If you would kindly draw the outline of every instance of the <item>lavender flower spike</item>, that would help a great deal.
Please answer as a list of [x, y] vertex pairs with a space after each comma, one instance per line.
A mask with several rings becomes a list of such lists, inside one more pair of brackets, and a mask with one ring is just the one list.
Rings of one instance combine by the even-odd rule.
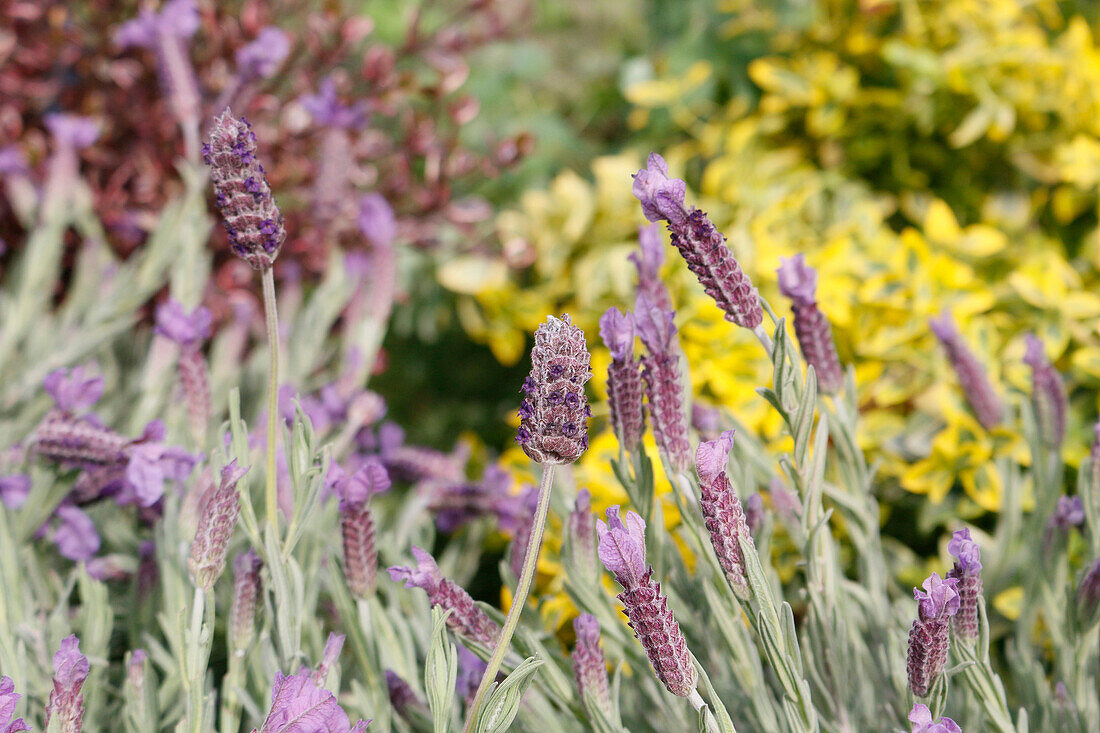
[[19, 733], [31, 730], [22, 718], [14, 719], [16, 707], [21, 695], [14, 692], [14, 682], [8, 677], [4, 676], [0, 678], [0, 733]]
[[269, 26], [260, 30], [254, 40], [237, 50], [235, 57], [238, 73], [244, 82], [273, 77], [290, 52], [290, 39], [285, 32], [273, 26]]
[[229, 644], [233, 654], [243, 657], [254, 636], [257, 603], [261, 589], [260, 571], [262, 567], [262, 561], [254, 550], [249, 550], [238, 555], [234, 561], [234, 588], [227, 629]]
[[600, 336], [611, 353], [612, 361], [608, 369], [608, 399], [612, 425], [621, 445], [627, 449], [634, 451], [642, 439], [644, 428], [642, 380], [639, 365], [633, 354], [635, 335], [634, 319], [630, 313], [624, 314], [615, 307], [610, 307], [600, 319]]
[[53, 657], [53, 689], [50, 695], [46, 713], [46, 727], [50, 727], [51, 718], [59, 722], [57, 729], [62, 733], [81, 733], [84, 712], [82, 688], [90, 670], [88, 659], [79, 651], [79, 640], [74, 634], [62, 640], [59, 650]]
[[170, 300], [157, 308], [155, 332], [177, 344], [181, 350], [177, 364], [178, 374], [190, 422], [191, 431], [197, 442], [201, 444], [212, 412], [207, 362], [201, 351], [202, 342], [210, 336], [212, 315], [209, 310], [201, 306], [188, 313], [181, 304], [174, 300]]
[[915, 588], [914, 594], [918, 602], [918, 617], [910, 630], [907, 660], [907, 670], [909, 686], [915, 697], [926, 697], [942, 671], [947, 658], [949, 643], [949, 622], [960, 608], [960, 595], [957, 589], [959, 581], [954, 578], [942, 579], [934, 572], [923, 584], [924, 591]]
[[643, 375], [655, 439], [658, 446], [676, 470], [688, 470], [691, 458], [679, 365], [679, 354], [673, 344], [676, 332], [673, 312], [660, 310], [643, 295], [639, 295], [636, 301], [634, 319], [639, 334], [649, 353], [642, 359]]
[[989, 431], [999, 424], [1003, 415], [1003, 406], [990, 381], [985, 370], [971, 351], [963, 341], [950, 314], [946, 311], [937, 318], [929, 318], [929, 325], [934, 334], [944, 347], [964, 393], [979, 422]]
[[665, 260], [665, 250], [660, 231], [659, 224], [653, 224], [638, 228], [639, 251], [630, 254], [628, 258], [636, 267], [638, 274], [638, 292], [642, 293], [652, 302], [665, 310], [672, 310], [672, 305], [668, 290], [660, 278], [660, 269]]
[[278, 671], [275, 677], [270, 711], [262, 726], [252, 733], [362, 733], [370, 722], [359, 720], [355, 725], [351, 725], [347, 714], [340, 706], [335, 696], [329, 691], [318, 687], [313, 681], [309, 673], [287, 676]]
[[1100, 556], [1083, 576], [1077, 592], [1078, 616], [1082, 623], [1082, 630], [1087, 630], [1100, 616]]
[[962, 728], [951, 719], [945, 717], [933, 722], [932, 714], [928, 707], [920, 703], [915, 703], [907, 719], [912, 723], [911, 733], [962, 733]]
[[667, 164], [659, 154], [651, 153], [646, 167], [634, 176], [633, 192], [642, 204], [643, 213], [649, 221], [667, 220], [672, 243], [680, 252], [690, 269], [697, 277], [707, 293], [725, 313], [726, 320], [751, 330], [762, 324], [763, 314], [757, 290], [743, 271], [721, 235], [705, 213], [693, 207], [689, 210], [685, 205], [686, 184], [682, 180], [669, 178]]
[[265, 270], [271, 267], [286, 237], [283, 217], [274, 200], [263, 169], [256, 156], [256, 136], [245, 119], [237, 120], [228, 109], [215, 121], [208, 143], [203, 145], [203, 160], [209, 166], [217, 204], [234, 253], [258, 270]]
[[978, 635], [979, 603], [983, 588], [980, 572], [982, 568], [979, 545], [971, 539], [969, 528], [964, 528], [956, 531], [948, 545], [948, 551], [956, 560], [952, 569], [948, 573], [946, 578], [958, 580], [957, 588], [959, 595], [959, 609], [952, 622], [956, 635], [969, 639], [976, 639]]
[[595, 616], [583, 612], [574, 620], [573, 625], [576, 635], [576, 644], [573, 651], [572, 658], [574, 672], [581, 698], [587, 708], [595, 708], [607, 715], [612, 715], [612, 708], [605, 657], [599, 645], [600, 635], [600, 626]]
[[369, 508], [369, 499], [374, 494], [386, 491], [392, 486], [389, 476], [381, 461], [374, 457], [369, 457], [353, 475], [347, 476], [335, 462], [330, 470], [330, 480], [340, 501], [339, 506], [344, 555], [344, 570], [350, 591], [356, 597], [367, 598], [373, 593], [376, 586], [377, 564], [377, 551], [375, 545], [375, 532], [373, 518]]
[[617, 596], [622, 602], [631, 627], [647, 654], [658, 678], [672, 694], [682, 697], [690, 696], [699, 680], [683, 634], [667, 605], [667, 597], [661, 594], [660, 583], [654, 580], [652, 567], [647, 568], [644, 531], [645, 523], [636, 512], [628, 512], [625, 521], [619, 517], [619, 506], [607, 509], [607, 522], [599, 521], [597, 527], [599, 538], [598, 555], [605, 566], [625, 589]]
[[587, 419], [590, 414], [584, 387], [590, 376], [590, 360], [583, 331], [572, 324], [568, 314], [559, 319], [551, 316], [536, 330], [534, 346], [531, 351], [532, 369], [522, 388], [525, 395], [519, 411], [521, 422], [516, 439], [526, 454], [535, 462], [546, 465], [566, 464], [576, 461], [588, 447]]
[[1032, 368], [1032, 392], [1031, 399], [1038, 423], [1040, 437], [1047, 446], [1056, 449], [1060, 447], [1064, 438], [1066, 426], [1067, 403], [1066, 390], [1062, 377], [1054, 368], [1045, 353], [1042, 342], [1033, 334], [1026, 335], [1026, 352], [1023, 360]]
[[749, 600], [751, 593], [745, 573], [745, 559], [740, 542], [753, 544], [741, 502], [734, 491], [726, 471], [729, 454], [733, 446], [734, 430], [729, 430], [722, 433], [718, 439], [701, 443], [696, 452], [696, 467], [701, 489], [700, 507], [720, 565], [732, 590], [741, 600]]
[[394, 581], [404, 581], [406, 588], [419, 587], [425, 591], [431, 604], [453, 612], [448, 618], [447, 623], [456, 632], [488, 646], [494, 646], [500, 628], [474, 602], [467, 592], [452, 580], [444, 577], [430, 554], [421, 548], [413, 546], [412, 552], [417, 561], [417, 567], [397, 566], [389, 568], [388, 572]]
[[792, 258], [782, 260], [778, 273], [779, 288], [782, 294], [791, 299], [796, 334], [806, 363], [814, 367], [819, 391], [826, 394], [835, 394], [843, 385], [843, 372], [836, 350], [829, 322], [819, 308], [816, 299], [817, 272], [807, 265], [801, 253]]
[[196, 585], [207, 590], [211, 589], [224, 569], [229, 542], [236, 525], [240, 510], [240, 505], [237, 485], [248, 469], [238, 467], [235, 459], [222, 469], [219, 487], [208, 490], [188, 560], [188, 568]]

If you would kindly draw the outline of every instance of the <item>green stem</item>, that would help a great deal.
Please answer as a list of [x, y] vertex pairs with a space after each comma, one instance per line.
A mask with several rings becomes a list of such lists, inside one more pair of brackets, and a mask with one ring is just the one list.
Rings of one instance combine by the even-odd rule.
[[542, 480], [540, 485], [537, 508], [521, 574], [505, 623], [488, 664], [482, 677], [476, 694], [469, 710], [463, 733], [471, 733], [475, 729], [481, 705], [488, 689], [494, 682], [504, 658], [528, 597], [541, 547], [553, 481], [555, 465], [548, 464], [543, 466]]
[[278, 434], [278, 364], [279, 342], [278, 323], [273, 274], [273, 268], [269, 267], [262, 271], [263, 294], [267, 335], [269, 346], [268, 413], [266, 456], [266, 481], [265, 504], [267, 521], [278, 534], [276, 441]]

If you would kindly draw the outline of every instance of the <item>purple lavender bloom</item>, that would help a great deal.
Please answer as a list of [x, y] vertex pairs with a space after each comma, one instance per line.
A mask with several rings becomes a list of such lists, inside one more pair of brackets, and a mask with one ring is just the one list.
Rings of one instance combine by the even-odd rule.
[[816, 299], [817, 272], [807, 265], [801, 253], [792, 258], [782, 260], [778, 273], [778, 280], [781, 293], [791, 299], [796, 334], [806, 363], [814, 368], [819, 389], [824, 394], [835, 394], [843, 384], [843, 371], [838, 358], [829, 322], [819, 308]]
[[1080, 496], [1060, 496], [1055, 511], [1050, 520], [1050, 525], [1060, 531], [1067, 532], [1071, 527], [1080, 526], [1084, 522], [1085, 516], [1083, 501]]
[[130, 458], [126, 468], [125, 476], [139, 505], [146, 507], [151, 506], [161, 499], [164, 493], [166, 480], [181, 482], [186, 480], [200, 459], [180, 448], [154, 442], [135, 444], [130, 451]]
[[1099, 556], [1082, 578], [1077, 592], [1078, 614], [1083, 623], [1083, 628], [1088, 629], [1100, 616], [1100, 558]]
[[14, 692], [14, 683], [8, 676], [1, 676], [0, 681], [0, 733], [19, 733], [31, 730], [22, 718], [14, 719], [16, 707], [21, 695]]
[[331, 632], [324, 647], [321, 660], [312, 674], [312, 681], [317, 687], [326, 688], [329, 672], [337, 663], [346, 639], [346, 635]]
[[12, 144], [0, 148], [0, 174], [7, 176], [14, 176], [25, 177], [30, 175], [31, 170], [26, 155], [18, 145]]
[[621, 445], [633, 451], [641, 442], [644, 431], [644, 419], [642, 407], [643, 391], [639, 364], [633, 354], [635, 335], [633, 314], [620, 312], [616, 307], [610, 307], [600, 319], [600, 336], [613, 356], [608, 371], [608, 399], [612, 424]]
[[15, 474], [8, 476], [0, 476], [0, 500], [8, 509], [18, 509], [23, 506], [32, 487], [30, 476], [23, 474]]
[[948, 552], [956, 558], [953, 568], [949, 571], [947, 577], [958, 581], [959, 609], [952, 622], [957, 635], [969, 639], [977, 638], [979, 630], [979, 601], [982, 595], [983, 587], [981, 574], [980, 546], [970, 538], [969, 528], [963, 528], [955, 532], [948, 545]]
[[208, 490], [188, 560], [188, 567], [197, 586], [210, 590], [224, 569], [229, 542], [236, 525], [240, 510], [239, 494], [237, 484], [249, 469], [239, 467], [234, 459], [222, 469], [219, 485]]
[[278, 671], [275, 677], [270, 711], [262, 726], [256, 733], [359, 733], [366, 730], [368, 723], [361, 720], [352, 726], [346, 713], [340, 706], [335, 696], [327, 690], [318, 687], [308, 674], [286, 676]]
[[691, 425], [703, 440], [715, 440], [722, 431], [722, 415], [720, 409], [697, 402], [693, 402], [691, 408]]
[[630, 254], [628, 258], [636, 267], [638, 274], [638, 291], [663, 310], [673, 310], [668, 291], [660, 277], [660, 269], [665, 261], [665, 250], [658, 224], [652, 224], [638, 229], [639, 251]]
[[245, 119], [237, 120], [228, 109], [215, 122], [208, 142], [203, 147], [203, 160], [209, 168], [218, 206], [234, 253], [246, 261], [255, 269], [264, 270], [271, 267], [286, 237], [283, 217], [274, 200], [263, 169], [257, 158], [256, 136]]
[[701, 489], [700, 507], [719, 563], [732, 590], [741, 600], [747, 600], [752, 596], [745, 572], [745, 558], [741, 545], [742, 541], [753, 544], [742, 506], [728, 478], [727, 469], [729, 454], [733, 447], [734, 430], [729, 430], [722, 433], [718, 439], [701, 443], [696, 452], [696, 468]]
[[572, 656], [573, 669], [581, 698], [585, 705], [593, 707], [608, 715], [612, 714], [612, 706], [605, 657], [599, 645], [600, 637], [600, 626], [595, 616], [584, 612], [572, 621], [576, 637], [576, 643]]
[[70, 114], [53, 113], [45, 115], [44, 120], [45, 125], [53, 137], [55, 144], [66, 149], [79, 150], [90, 146], [98, 139], [100, 130], [98, 122], [94, 119]]
[[599, 538], [598, 555], [605, 566], [625, 589], [618, 595], [631, 626], [645, 651], [658, 678], [670, 692], [681, 697], [688, 697], [695, 688], [698, 678], [683, 633], [667, 605], [667, 597], [662, 594], [660, 583], [654, 580], [652, 567], [647, 568], [644, 531], [645, 523], [637, 513], [628, 511], [625, 522], [619, 517], [619, 506], [613, 506], [606, 511], [607, 522], [599, 521], [597, 528]]
[[183, 305], [172, 298], [159, 305], [156, 311], [156, 320], [154, 332], [174, 342], [184, 349], [197, 349], [205, 339], [209, 338], [211, 332], [212, 316], [209, 310], [200, 305], [188, 314]]
[[1062, 377], [1054, 368], [1046, 355], [1042, 342], [1032, 333], [1025, 336], [1026, 346], [1024, 362], [1032, 368], [1032, 391], [1031, 400], [1036, 415], [1040, 436], [1046, 445], [1056, 449], [1062, 445], [1066, 427], [1067, 399], [1065, 386]]
[[416, 568], [405, 566], [395, 566], [388, 569], [391, 578], [398, 582], [405, 581], [405, 588], [420, 588], [425, 591], [431, 604], [453, 612], [447, 619], [448, 626], [456, 632], [488, 646], [494, 646], [500, 629], [473, 600], [466, 591], [449, 578], [443, 577], [434, 559], [429, 553], [414, 545], [412, 553], [417, 562]]
[[200, 25], [200, 17], [196, 0], [170, 0], [161, 7], [158, 26], [161, 32], [180, 38], [190, 38], [198, 29]]
[[376, 247], [389, 247], [393, 242], [397, 233], [397, 224], [394, 211], [385, 197], [378, 193], [368, 193], [361, 197], [358, 218], [358, 226], [363, 235]]
[[237, 70], [243, 82], [274, 76], [290, 52], [290, 40], [288, 34], [273, 26], [269, 26], [260, 30], [255, 39], [237, 50], [236, 55]]
[[673, 312], [660, 310], [643, 295], [639, 295], [636, 301], [634, 319], [638, 332], [649, 353], [642, 359], [643, 377], [655, 439], [659, 448], [676, 470], [687, 470], [692, 461], [686, 420], [683, 406], [684, 402], [679, 365], [679, 355], [673, 345], [676, 332]]
[[325, 127], [336, 127], [348, 129], [360, 129], [366, 125], [368, 117], [366, 101], [361, 101], [349, 106], [340, 101], [337, 96], [334, 80], [330, 77], [323, 80], [316, 94], [302, 96], [299, 101], [310, 114], [317, 125]]
[[962, 729], [951, 719], [945, 717], [933, 722], [932, 714], [928, 707], [920, 703], [915, 703], [907, 719], [912, 723], [911, 733], [962, 733]]
[[685, 205], [686, 184], [681, 180], [668, 178], [668, 166], [660, 155], [654, 153], [649, 156], [647, 167], [634, 176], [633, 192], [642, 204], [643, 212], [650, 221], [667, 220], [672, 243], [679, 251], [690, 269], [697, 277], [707, 293], [725, 313], [726, 320], [749, 329], [754, 329], [762, 323], [763, 314], [757, 290], [743, 271], [721, 235], [705, 213], [693, 207], [689, 210]]
[[369, 507], [369, 499], [374, 494], [388, 491], [391, 485], [389, 476], [381, 462], [376, 458], [371, 457], [352, 475], [347, 475], [335, 462], [331, 465], [328, 479], [339, 499], [339, 504], [344, 556], [344, 570], [349, 589], [355, 597], [366, 598], [372, 594], [376, 586], [377, 558], [374, 523]]
[[590, 414], [584, 387], [591, 375], [590, 360], [583, 331], [572, 324], [568, 314], [559, 319], [551, 316], [535, 332], [535, 343], [531, 351], [532, 369], [522, 388], [525, 395], [519, 411], [521, 422], [516, 438], [525, 453], [535, 462], [547, 465], [565, 464], [575, 462], [588, 447], [587, 420]]
[[78, 366], [71, 369], [61, 368], [48, 373], [43, 383], [46, 391], [54, 400], [58, 409], [65, 413], [72, 414], [84, 411], [99, 400], [104, 390], [103, 376], [93, 375], [90, 367]]
[[923, 584], [923, 590], [915, 589], [914, 594], [918, 604], [918, 617], [910, 630], [907, 660], [907, 672], [910, 690], [918, 697], [926, 697], [942, 671], [947, 658], [949, 643], [949, 623], [960, 607], [959, 581], [955, 578], [942, 579], [934, 572]]
[[58, 524], [53, 534], [53, 539], [61, 555], [71, 560], [82, 562], [91, 560], [99, 549], [101, 541], [95, 526], [90, 517], [77, 506], [63, 504], [56, 509]]
[[59, 723], [58, 729], [63, 733], [80, 733], [84, 713], [82, 687], [90, 671], [88, 660], [79, 650], [79, 640], [74, 634], [62, 640], [59, 650], [53, 655], [53, 689], [50, 695], [46, 713], [46, 725], [49, 729], [51, 720], [55, 718]]
[[983, 367], [962, 339], [950, 314], [945, 311], [937, 318], [929, 318], [929, 326], [946, 351], [966, 398], [979, 422], [989, 431], [1000, 423], [1003, 413], [1003, 407]]
[[250, 549], [234, 558], [234, 589], [227, 629], [232, 648], [235, 654], [242, 656], [252, 641], [255, 627], [255, 612], [261, 588], [260, 571], [262, 567], [262, 561], [254, 550]]

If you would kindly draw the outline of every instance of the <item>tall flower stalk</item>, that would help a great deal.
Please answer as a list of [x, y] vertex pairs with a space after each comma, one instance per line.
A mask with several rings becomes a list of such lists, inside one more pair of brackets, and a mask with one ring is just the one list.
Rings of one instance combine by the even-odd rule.
[[464, 731], [469, 733], [475, 729], [484, 695], [495, 680], [528, 597], [541, 547], [549, 505], [555, 466], [575, 462], [588, 446], [587, 419], [591, 415], [583, 387], [591, 376], [589, 355], [583, 331], [572, 323], [567, 314], [560, 319], [551, 316], [537, 329], [531, 355], [532, 369], [523, 386], [524, 397], [519, 412], [521, 422], [516, 439], [526, 454], [543, 468], [535, 514], [521, 572], [508, 615], [469, 709]]
[[203, 147], [203, 160], [209, 166], [216, 199], [233, 252], [261, 273], [269, 358], [265, 502], [267, 521], [273, 529], [278, 528], [276, 443], [278, 436], [278, 361], [279, 335], [273, 272], [273, 264], [286, 237], [283, 217], [273, 198], [263, 167], [258, 161], [256, 136], [246, 120], [235, 118], [228, 108], [215, 122], [208, 141]]

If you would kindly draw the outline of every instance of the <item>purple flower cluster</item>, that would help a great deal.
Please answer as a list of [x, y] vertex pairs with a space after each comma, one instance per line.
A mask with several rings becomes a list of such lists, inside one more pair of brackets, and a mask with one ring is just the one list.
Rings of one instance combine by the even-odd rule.
[[949, 623], [960, 607], [959, 581], [955, 578], [942, 579], [934, 572], [922, 585], [924, 590], [915, 589], [914, 594], [918, 604], [918, 617], [910, 629], [907, 662], [907, 672], [910, 689], [916, 697], [926, 697], [943, 668], [947, 658], [949, 643]]
[[592, 614], [582, 613], [573, 622], [576, 640], [572, 656], [573, 670], [581, 698], [587, 706], [592, 706], [610, 715], [612, 708], [605, 657], [599, 644], [600, 638], [600, 628], [598, 620]]
[[985, 370], [963, 340], [951, 315], [945, 311], [937, 318], [929, 318], [929, 326], [946, 351], [964, 393], [979, 422], [989, 431], [1000, 423], [1003, 415], [1003, 406], [991, 383]]
[[583, 331], [572, 323], [567, 314], [560, 319], [551, 316], [537, 329], [531, 354], [532, 368], [522, 388], [524, 396], [519, 412], [521, 423], [515, 440], [533, 461], [547, 465], [563, 464], [575, 462], [588, 447], [587, 419], [591, 415], [584, 387], [591, 376], [589, 355]]
[[413, 546], [412, 553], [417, 562], [417, 567], [397, 566], [387, 569], [391, 577], [396, 582], [404, 581], [407, 588], [420, 588], [425, 591], [431, 604], [453, 612], [447, 619], [448, 626], [455, 632], [488, 646], [493, 646], [500, 631], [499, 627], [482, 609], [478, 607], [468, 593], [452, 580], [442, 575], [434, 559], [426, 550]]
[[74, 634], [62, 640], [59, 651], [53, 655], [53, 685], [46, 712], [46, 727], [50, 727], [51, 720], [57, 719], [58, 724], [57, 729], [63, 733], [80, 733], [84, 711], [82, 689], [90, 670], [89, 662], [79, 649], [79, 640]]
[[257, 159], [256, 137], [247, 121], [236, 118], [227, 110], [216, 119], [207, 143], [202, 146], [203, 160], [209, 166], [217, 204], [233, 251], [255, 269], [264, 270], [271, 267], [286, 237], [283, 217], [274, 200], [263, 167]]
[[778, 273], [779, 288], [782, 294], [791, 299], [796, 334], [806, 363], [814, 368], [819, 391], [825, 394], [835, 394], [843, 385], [843, 371], [838, 357], [829, 322], [819, 308], [816, 299], [817, 272], [807, 265], [801, 253], [792, 258], [782, 260]]
[[753, 330], [762, 322], [763, 314], [758, 292], [741, 268], [721, 235], [705, 213], [693, 207], [689, 210], [685, 205], [686, 184], [683, 180], [669, 178], [667, 164], [660, 155], [651, 152], [646, 167], [634, 175], [633, 194], [641, 203], [644, 215], [651, 222], [666, 220], [672, 243], [680, 252], [691, 271], [697, 276], [705, 291], [724, 312], [726, 320]]
[[642, 381], [639, 362], [634, 358], [635, 327], [633, 315], [629, 313], [624, 314], [615, 307], [610, 307], [599, 321], [601, 338], [611, 353], [612, 361], [608, 369], [608, 401], [612, 426], [622, 446], [634, 451], [641, 442], [644, 433], [643, 396]]
[[969, 528], [963, 528], [955, 532], [948, 545], [948, 551], [955, 559], [954, 567], [947, 573], [947, 579], [956, 579], [959, 598], [959, 609], [952, 622], [956, 635], [969, 639], [977, 638], [979, 630], [979, 602], [982, 595], [983, 587], [981, 573], [980, 546], [971, 539]]
[[619, 506], [612, 506], [606, 512], [607, 522], [600, 520], [596, 528], [599, 536], [598, 555], [602, 562], [625, 590], [617, 596], [624, 605], [624, 613], [647, 655], [658, 678], [672, 694], [687, 698], [696, 686], [698, 679], [683, 633], [667, 605], [667, 597], [662, 594], [660, 583], [653, 579], [653, 568], [646, 563], [645, 522], [636, 512], [628, 512], [624, 521], [620, 516]]
[[235, 459], [223, 468], [218, 486], [209, 489], [203, 499], [204, 504], [188, 560], [188, 568], [196, 585], [207, 590], [211, 589], [224, 569], [230, 540], [236, 525], [240, 510], [240, 503], [237, 485], [248, 469], [238, 467]]
[[370, 496], [390, 490], [391, 484], [389, 476], [381, 462], [375, 458], [368, 458], [354, 474], [348, 474], [335, 463], [331, 465], [327, 480], [339, 498], [339, 506], [344, 555], [344, 570], [349, 589], [355, 597], [366, 598], [372, 594], [376, 586], [377, 562], [374, 521], [369, 506]]
[[733, 447], [734, 430], [722, 432], [718, 440], [702, 442], [696, 450], [696, 467], [701, 489], [700, 507], [720, 565], [732, 590], [741, 600], [749, 600], [751, 593], [745, 573], [745, 558], [741, 546], [742, 541], [753, 544], [741, 502], [734, 491], [726, 471], [729, 454]]
[[287, 676], [278, 671], [275, 677], [270, 711], [262, 726], [252, 733], [346, 733], [364, 733], [370, 721], [359, 720], [353, 725], [333, 694], [317, 685], [309, 673]]
[[0, 733], [18, 733], [31, 730], [23, 719], [14, 717], [17, 704], [21, 695], [14, 692], [14, 682], [8, 677], [4, 676], [0, 678]]
[[635, 307], [634, 322], [648, 353], [642, 360], [645, 388], [656, 444], [676, 470], [685, 470], [690, 466], [691, 458], [679, 363], [679, 354], [674, 345], [676, 331], [673, 312], [660, 309], [643, 295], [638, 295]]
[[1029, 333], [1026, 337], [1026, 349], [1024, 360], [1032, 370], [1032, 391], [1031, 400], [1037, 419], [1040, 437], [1046, 445], [1056, 449], [1062, 445], [1066, 429], [1067, 399], [1065, 386], [1062, 378], [1047, 357], [1042, 343], [1035, 335]]
[[256, 608], [261, 589], [261, 580], [260, 573], [263, 563], [254, 550], [250, 549], [236, 556], [233, 564], [234, 576], [234, 587], [227, 630], [232, 648], [236, 654], [243, 655], [254, 637]]

